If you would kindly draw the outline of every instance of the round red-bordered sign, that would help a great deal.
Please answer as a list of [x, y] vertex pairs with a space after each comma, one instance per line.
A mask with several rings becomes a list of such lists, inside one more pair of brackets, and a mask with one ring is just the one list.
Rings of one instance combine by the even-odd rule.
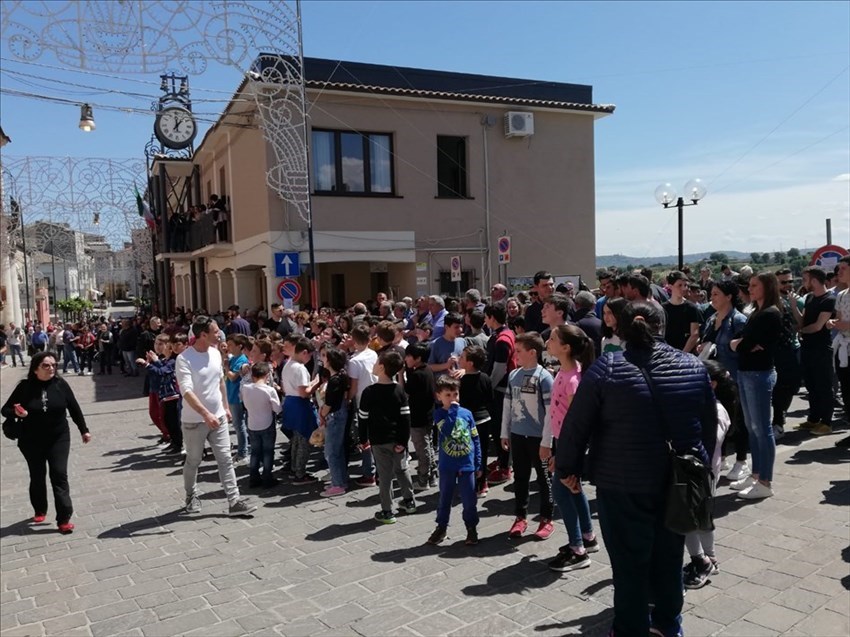
[[823, 267], [824, 261], [828, 259], [836, 261], [842, 257], [847, 256], [850, 252], [841, 246], [830, 244], [822, 247], [815, 251], [811, 258], [810, 265], [815, 265]]
[[298, 281], [294, 279], [283, 279], [279, 284], [277, 288], [277, 294], [280, 299], [285, 301], [290, 300], [293, 302], [297, 302], [302, 294], [302, 288]]

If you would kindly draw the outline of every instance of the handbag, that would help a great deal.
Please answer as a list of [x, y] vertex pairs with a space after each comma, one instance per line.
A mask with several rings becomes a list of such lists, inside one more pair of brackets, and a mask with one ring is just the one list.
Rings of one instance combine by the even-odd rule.
[[655, 384], [647, 370], [641, 366], [641, 371], [646, 381], [658, 414], [658, 421], [668, 447], [669, 463], [665, 502], [664, 521], [666, 527], [672, 532], [682, 535], [696, 531], [714, 531], [712, 486], [713, 480], [710, 468], [703, 463], [696, 453], [677, 453], [673, 448], [670, 430], [657, 395]]
[[17, 418], [7, 418], [2, 425], [2, 432], [5, 437], [11, 440], [15, 440], [21, 436], [23, 425], [21, 420]]
[[323, 447], [325, 443], [325, 427], [319, 427], [313, 431], [309, 439], [309, 444], [316, 447]]

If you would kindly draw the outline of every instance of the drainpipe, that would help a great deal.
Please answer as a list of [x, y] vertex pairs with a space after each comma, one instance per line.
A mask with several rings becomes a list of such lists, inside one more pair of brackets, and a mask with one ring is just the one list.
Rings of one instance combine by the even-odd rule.
[[484, 252], [486, 256], [486, 266], [482, 272], [482, 287], [485, 292], [490, 290], [491, 286], [491, 247], [490, 208], [489, 156], [488, 151], [488, 128], [495, 125], [495, 117], [488, 115], [484, 115], [481, 120], [483, 144], [484, 176], [485, 238]]

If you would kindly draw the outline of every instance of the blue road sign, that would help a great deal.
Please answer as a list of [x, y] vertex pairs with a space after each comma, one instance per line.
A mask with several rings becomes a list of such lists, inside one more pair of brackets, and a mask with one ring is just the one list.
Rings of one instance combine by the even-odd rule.
[[275, 271], [276, 277], [283, 277], [298, 276], [300, 272], [299, 252], [285, 252], [283, 253], [275, 253], [274, 257], [275, 263]]
[[296, 279], [285, 279], [280, 282], [277, 289], [278, 297], [284, 301], [288, 301], [297, 302], [301, 296], [302, 290], [300, 285]]

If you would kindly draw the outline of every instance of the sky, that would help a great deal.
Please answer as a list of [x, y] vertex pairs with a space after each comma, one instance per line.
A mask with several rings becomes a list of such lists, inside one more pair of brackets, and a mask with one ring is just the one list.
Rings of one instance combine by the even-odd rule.
[[[702, 202], [685, 210], [685, 251], [812, 249], [825, 243], [825, 218], [832, 218], [833, 242], [850, 247], [850, 2], [365, 2], [303, 1], [304, 52], [306, 56], [593, 85], [594, 102], [616, 104], [616, 113], [595, 123], [597, 255], [617, 253], [640, 257], [676, 254], [676, 212], [657, 205], [652, 194], [659, 184], [670, 181], [679, 191], [690, 178], [702, 178], [709, 192]], [[0, 123], [14, 142], [3, 150], [9, 156], [140, 157], [154, 121], [151, 112], [111, 112], [95, 106], [97, 130], [89, 135], [78, 131], [79, 107], [0, 94]], [[32, 65], [12, 60], [5, 37], [0, 44], [0, 91], [11, 89], [91, 103], [147, 110], [158, 94], [157, 74], [128, 76], [131, 80], [55, 69], [55, 60], [46, 53]], [[196, 111], [212, 121], [240, 81], [236, 68], [215, 66], [190, 80]]]

